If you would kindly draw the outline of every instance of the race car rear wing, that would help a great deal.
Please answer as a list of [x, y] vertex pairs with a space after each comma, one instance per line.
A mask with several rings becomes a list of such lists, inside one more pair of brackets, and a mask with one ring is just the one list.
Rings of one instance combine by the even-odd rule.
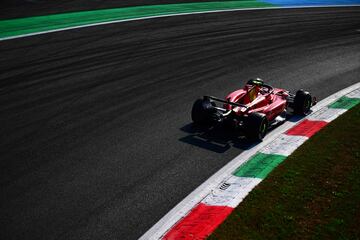
[[231, 105], [232, 106], [240, 107], [249, 108], [247, 105], [237, 103], [233, 102], [231, 102], [228, 100], [224, 100], [216, 97], [210, 96], [204, 96], [204, 98], [203, 96], [204, 100], [213, 100], [219, 102], [220, 102]]

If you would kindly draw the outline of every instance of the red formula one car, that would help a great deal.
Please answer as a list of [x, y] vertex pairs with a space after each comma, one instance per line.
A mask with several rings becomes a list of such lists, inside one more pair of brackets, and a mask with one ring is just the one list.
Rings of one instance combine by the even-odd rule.
[[[262, 140], [269, 128], [277, 125], [285, 121], [288, 115], [305, 115], [309, 113], [312, 106], [316, 104], [316, 99], [311, 97], [309, 92], [302, 90], [298, 90], [296, 94], [292, 94], [288, 91], [284, 89], [275, 88], [264, 83], [260, 78], [249, 80], [243, 89], [236, 90], [228, 95], [225, 100], [209, 96], [204, 96], [203, 99], [197, 99], [193, 105], [191, 115], [194, 123], [200, 125], [213, 125], [221, 123], [236, 129], [240, 129], [244, 132], [246, 137], [252, 140]], [[221, 107], [217, 106], [215, 102], [224, 103]]]

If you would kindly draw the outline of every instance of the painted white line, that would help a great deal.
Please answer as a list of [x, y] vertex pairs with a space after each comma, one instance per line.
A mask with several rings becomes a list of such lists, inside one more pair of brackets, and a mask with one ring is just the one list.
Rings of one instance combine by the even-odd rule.
[[273, 141], [269, 144], [260, 150], [259, 152], [267, 154], [274, 154], [279, 155], [288, 156], [294, 151], [308, 139], [308, 137], [300, 136], [295, 136], [283, 134], [280, 134], [277, 138], [273, 139]]
[[244, 177], [230, 176], [230, 178], [220, 185], [215, 189], [200, 202], [212, 206], [226, 206], [234, 208], [247, 196], [252, 189], [263, 180], [259, 178], [249, 177]]
[[79, 26], [69, 27], [51, 30], [32, 33], [19, 35], [15, 36], [0, 38], [0, 41], [4, 41], [9, 40], [33, 36], [45, 34], [57, 32], [77, 29], [111, 24], [143, 20], [160, 18], [191, 15], [200, 14], [218, 13], [227, 12], [248, 11], [278, 9], [293, 9], [316, 8], [325, 8], [348, 7], [359, 7], [360, 4], [356, 5], [335, 5], [313, 6], [310, 5], [306, 6], [296, 6], [274, 7], [248, 8], [240, 8], [230, 9], [218, 10], [202, 11], [186, 13], [179, 13], [159, 15], [153, 16], [136, 18], [121, 20], [116, 20], [97, 23], [81, 25]]
[[324, 107], [318, 111], [314, 113], [309, 116], [308, 117], [309, 120], [323, 121], [330, 122], [337, 118], [337, 117], [341, 115], [347, 111], [346, 109]]
[[268, 144], [281, 133], [295, 125], [296, 123], [291, 122], [287, 122], [275, 129], [267, 135], [263, 142], [262, 142], [248, 150], [243, 151], [242, 153], [232, 160], [197, 188], [171, 210], [151, 228], [140, 238], [141, 240], [156, 239], [160, 239], [171, 227], [188, 213], [193, 207], [204, 199], [209, 193], [224, 181], [224, 179], [228, 179], [233, 171], [235, 171], [239, 166], [245, 162], [260, 149]]
[[353, 91], [350, 93], [344, 96], [351, 98], [360, 98], [360, 89], [356, 89], [358, 90]]
[[[232, 160], [197, 188], [171, 210], [151, 228], [139, 239], [143, 240], [154, 239], [159, 239], [174, 225], [181, 219], [196, 205], [200, 202], [215, 189], [233, 176], [232, 174], [238, 167], [244, 163], [253, 155], [261, 149], [275, 140], [281, 134], [298, 123], [299, 122], [285, 122], [285, 123], [272, 131], [265, 137], [264, 141], [243, 152]], [[313, 107], [313, 112], [318, 111], [332, 102], [360, 87], [360, 81], [358, 83], [335, 93], [321, 101]]]
[[360, 87], [360, 82], [357, 83], [349, 87], [339, 91], [333, 94], [319, 102], [318, 104], [313, 107], [312, 106], [312, 111], [315, 112], [319, 111], [319, 110], [333, 102], [339, 98], [354, 91], [358, 88]]

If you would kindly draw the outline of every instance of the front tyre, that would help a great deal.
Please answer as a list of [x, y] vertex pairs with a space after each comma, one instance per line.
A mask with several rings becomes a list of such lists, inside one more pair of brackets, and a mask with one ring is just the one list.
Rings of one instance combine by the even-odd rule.
[[268, 122], [266, 116], [263, 114], [255, 112], [251, 113], [250, 113], [246, 119], [245, 123], [245, 133], [246, 137], [250, 140], [257, 141], [261, 141], [265, 136], [268, 130]]
[[294, 100], [294, 113], [300, 115], [306, 115], [310, 113], [310, 109], [312, 105], [312, 98], [309, 92], [302, 90], [298, 90], [296, 93]]

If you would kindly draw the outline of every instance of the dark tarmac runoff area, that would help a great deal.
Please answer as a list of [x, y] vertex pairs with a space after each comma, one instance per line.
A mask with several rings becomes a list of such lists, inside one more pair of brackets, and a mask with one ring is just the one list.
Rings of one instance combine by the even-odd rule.
[[339, 90], [358, 82], [360, 75], [360, 7], [341, 8], [291, 9], [247, 11], [168, 17], [85, 28], [10, 40], [0, 41], [0, 184], [1, 188], [0, 205], [1, 226], [0, 239], [137, 239], [186, 196], [218, 170], [250, 145], [242, 138], [198, 132], [191, 125], [190, 110], [195, 99], [204, 95], [223, 96], [241, 86], [251, 77], [260, 77], [272, 85], [292, 90], [307, 89], [320, 100]]

